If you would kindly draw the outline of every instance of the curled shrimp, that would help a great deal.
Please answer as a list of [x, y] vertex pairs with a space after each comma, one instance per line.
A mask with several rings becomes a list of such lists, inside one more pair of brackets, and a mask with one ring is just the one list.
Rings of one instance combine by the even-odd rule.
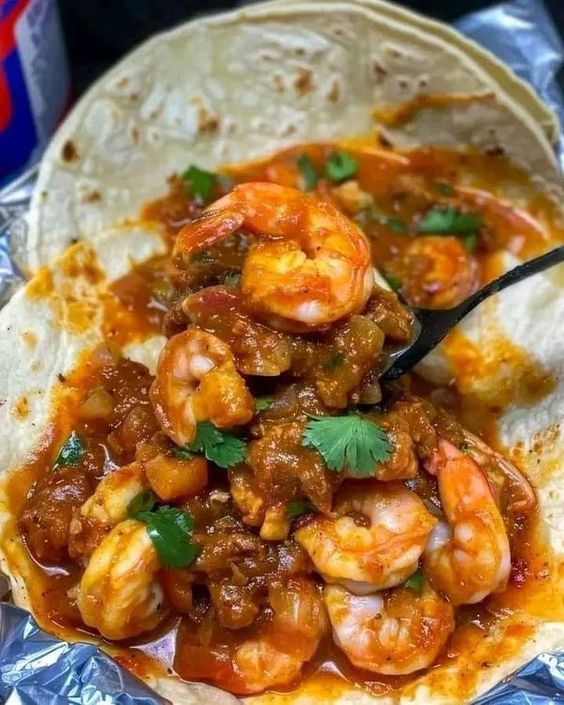
[[236, 367], [232, 353], [226, 344], [210, 333], [192, 327], [169, 339], [160, 355], [155, 380], [150, 390], [150, 394], [157, 418], [164, 432], [179, 446], [189, 443], [195, 438], [197, 422], [207, 420], [221, 428], [248, 423], [254, 413], [254, 400]]
[[180, 230], [173, 253], [177, 256], [205, 250], [241, 228], [259, 238], [251, 247], [244, 263], [241, 284], [245, 307], [274, 327], [296, 332], [319, 328], [362, 310], [373, 288], [373, 275], [368, 241], [359, 228], [331, 204], [295, 189], [268, 183], [246, 183], [236, 187], [204, 212], [201, 217]]
[[526, 477], [521, 473], [515, 465], [485, 444], [481, 439], [468, 431], [464, 429], [465, 452], [475, 460], [486, 473], [491, 484], [499, 486], [505, 500], [504, 504], [506, 512], [518, 515], [527, 515], [535, 510], [537, 503], [536, 497], [533, 489]]
[[444, 439], [439, 439], [438, 449], [427, 465], [427, 469], [437, 477], [441, 502], [447, 521], [438, 523], [431, 535], [425, 553], [426, 569], [433, 587], [448, 597], [453, 604], [472, 604], [482, 600], [491, 593], [504, 590], [509, 576], [511, 562], [509, 542], [502, 517], [497, 507], [488, 481], [482, 469], [474, 460]]
[[137, 461], [117, 469], [102, 479], [97, 486], [94, 492], [73, 516], [69, 528], [69, 552], [72, 557], [82, 559], [90, 555], [110, 530], [120, 522], [127, 518], [127, 508], [129, 503], [136, 495], [147, 487], [143, 465]]
[[156, 551], [143, 523], [130, 519], [121, 522], [107, 535], [92, 555], [79, 585], [77, 603], [84, 623], [97, 629], [103, 637], [113, 640], [118, 640], [132, 637], [155, 628], [167, 614], [163, 593], [157, 575], [160, 565]]
[[184, 647], [177, 653], [175, 668], [182, 677], [193, 679], [204, 679], [238, 694], [253, 694], [272, 687], [289, 685], [299, 676], [304, 664], [312, 658], [328, 628], [327, 617], [319, 589], [311, 579], [299, 576], [271, 583], [268, 588], [269, 611], [250, 634], [218, 627], [213, 614], [208, 614], [208, 621], [204, 621], [201, 626], [183, 625], [185, 633], [180, 640]]
[[318, 515], [294, 533], [294, 538], [310, 556], [316, 568], [327, 582], [340, 584], [356, 594], [365, 594], [400, 584], [415, 571], [436, 520], [426, 509], [419, 497], [400, 483], [363, 482], [352, 486], [341, 492], [334, 506], [335, 517]]
[[332, 628], [335, 643], [355, 666], [374, 672], [389, 675], [404, 675], [426, 668], [432, 664], [455, 627], [453, 608], [426, 583], [420, 596], [409, 588], [399, 588], [383, 593], [360, 596], [352, 594], [340, 586], [330, 585], [324, 588], [324, 598]]
[[399, 270], [397, 274], [402, 281], [402, 294], [411, 304], [420, 307], [438, 309], [451, 308], [466, 298], [476, 289], [478, 281], [475, 261], [457, 237], [426, 236], [413, 239], [406, 247], [401, 256], [398, 264]]

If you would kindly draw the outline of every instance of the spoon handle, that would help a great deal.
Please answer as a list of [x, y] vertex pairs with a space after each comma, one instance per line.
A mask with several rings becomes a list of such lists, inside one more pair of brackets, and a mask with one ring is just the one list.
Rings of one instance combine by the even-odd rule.
[[564, 261], [564, 246], [561, 246], [512, 269], [486, 285], [452, 309], [440, 310], [415, 309], [416, 323], [415, 338], [408, 347], [395, 353], [390, 356], [388, 366], [381, 376], [382, 381], [392, 381], [412, 368], [439, 343], [440, 343], [455, 325], [479, 304], [492, 295], [518, 282]]

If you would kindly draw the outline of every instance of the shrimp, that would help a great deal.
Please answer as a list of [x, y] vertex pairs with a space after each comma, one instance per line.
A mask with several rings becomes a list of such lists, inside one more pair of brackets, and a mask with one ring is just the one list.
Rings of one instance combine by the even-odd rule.
[[438, 449], [427, 464], [427, 469], [437, 477], [441, 502], [447, 521], [439, 523], [432, 532], [425, 553], [426, 570], [434, 588], [448, 597], [453, 604], [472, 604], [482, 600], [491, 593], [505, 590], [511, 566], [509, 542], [502, 517], [497, 507], [488, 481], [483, 471], [475, 461], [444, 439], [439, 439]]
[[100, 481], [94, 493], [86, 501], [74, 515], [69, 525], [69, 552], [72, 558], [82, 559], [90, 555], [112, 528], [120, 522], [127, 518], [127, 508], [129, 503], [136, 495], [147, 487], [143, 465], [137, 461], [128, 465], [118, 468]]
[[200, 218], [188, 224], [180, 231], [175, 244], [174, 253], [176, 257], [207, 249], [241, 228], [258, 237], [257, 241], [251, 246], [243, 266], [241, 285], [245, 307], [274, 328], [296, 332], [318, 329], [363, 309], [374, 286], [369, 246], [366, 237], [358, 227], [331, 204], [295, 189], [268, 183], [246, 183], [236, 187], [204, 212]]
[[348, 487], [339, 496], [334, 507], [337, 517], [319, 515], [295, 532], [294, 538], [310, 556], [316, 568], [327, 582], [340, 584], [356, 594], [365, 594], [400, 584], [415, 571], [436, 520], [426, 509], [419, 497], [399, 482], [379, 483], [375, 481], [370, 484], [366, 482]]
[[518, 515], [527, 515], [535, 510], [537, 503], [536, 497], [533, 489], [525, 476], [519, 471], [515, 465], [485, 444], [481, 439], [468, 431], [464, 430], [465, 452], [477, 462], [487, 475], [490, 483], [498, 487], [505, 500], [505, 511]]
[[476, 288], [478, 283], [476, 262], [457, 237], [426, 236], [413, 239], [406, 247], [400, 258], [398, 276], [403, 283], [402, 294], [412, 305], [433, 309], [447, 309], [453, 307], [469, 296]]
[[255, 408], [254, 401], [243, 379], [237, 370], [232, 353], [226, 344], [210, 333], [192, 327], [169, 339], [160, 355], [155, 380], [149, 392], [158, 421], [166, 434], [178, 445], [185, 445], [195, 439], [197, 421], [209, 420], [219, 428], [245, 424], [253, 417]]
[[95, 628], [107, 639], [118, 640], [132, 637], [155, 628], [167, 614], [163, 592], [156, 574], [161, 566], [154, 546], [143, 523], [130, 519], [119, 523], [105, 538], [92, 555], [79, 585], [77, 603], [84, 623]]
[[454, 611], [451, 605], [437, 594], [426, 581], [421, 595], [408, 588], [401, 587], [388, 592], [371, 595], [356, 596], [339, 586], [331, 585], [324, 587], [324, 598], [332, 628], [335, 643], [355, 666], [377, 673], [389, 675], [405, 675], [431, 666], [455, 627]]
[[175, 668], [182, 677], [199, 680], [204, 679], [238, 694], [251, 694], [276, 686], [284, 686], [292, 683], [300, 674], [303, 665], [313, 657], [322, 638], [328, 632], [328, 623], [324, 605], [318, 588], [311, 579], [299, 576], [271, 583], [268, 588], [269, 609], [250, 627], [243, 632], [219, 627], [212, 610], [201, 625], [186, 625], [182, 627], [185, 631], [180, 640], [184, 647], [177, 653]]

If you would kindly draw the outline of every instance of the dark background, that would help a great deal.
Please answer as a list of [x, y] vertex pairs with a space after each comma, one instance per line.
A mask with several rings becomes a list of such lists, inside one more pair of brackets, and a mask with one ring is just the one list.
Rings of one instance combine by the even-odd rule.
[[[238, 2], [226, 0], [214, 0], [206, 2], [196, 2], [192, 0], [59, 0], [72, 74], [75, 95], [79, 94], [98, 75], [131, 48], [156, 31], [170, 27], [191, 17], [222, 9], [237, 6]], [[466, 13], [489, 6], [496, 3], [479, 0], [403, 0], [398, 3], [445, 21], [451, 21]], [[564, 0], [545, 0], [560, 31], [564, 34]]]

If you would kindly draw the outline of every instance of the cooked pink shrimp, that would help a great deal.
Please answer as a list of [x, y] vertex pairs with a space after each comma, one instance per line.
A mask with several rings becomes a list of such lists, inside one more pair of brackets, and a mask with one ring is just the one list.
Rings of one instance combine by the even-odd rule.
[[241, 376], [237, 371], [232, 353], [227, 345], [210, 333], [193, 327], [169, 339], [162, 352], [158, 363], [156, 377], [151, 389], [150, 394], [157, 417], [165, 433], [178, 445], [184, 445], [194, 440], [197, 421], [209, 420], [218, 427], [223, 428], [247, 423], [252, 418], [255, 408], [254, 400]]
[[536, 509], [537, 501], [533, 488], [527, 479], [515, 465], [485, 444], [481, 439], [468, 431], [464, 429], [465, 452], [477, 462], [486, 474], [491, 485], [498, 486], [504, 500], [503, 505], [506, 512], [518, 515], [528, 515]]
[[154, 546], [144, 523], [129, 519], [118, 524], [104, 539], [92, 554], [79, 585], [77, 603], [84, 623], [95, 628], [106, 638], [116, 640], [132, 637], [155, 628], [164, 618], [168, 611], [157, 575], [161, 566]]
[[449, 598], [453, 604], [470, 604], [482, 601], [488, 594], [505, 590], [511, 566], [509, 542], [503, 520], [494, 500], [490, 486], [484, 472], [475, 461], [444, 439], [439, 439], [439, 449], [432, 458], [427, 469], [437, 476], [441, 501], [447, 522], [440, 522], [432, 532], [425, 553], [426, 571], [434, 587]]
[[204, 212], [201, 217], [185, 226], [178, 235], [174, 250], [176, 256], [205, 250], [241, 228], [259, 238], [250, 249], [244, 264], [241, 286], [246, 307], [274, 327], [297, 332], [324, 327], [337, 320], [362, 310], [373, 288], [373, 275], [368, 241], [359, 228], [331, 204], [298, 190], [269, 183], [246, 183], [236, 187]]
[[294, 538], [309, 554], [316, 568], [327, 582], [339, 583], [356, 594], [365, 594], [400, 584], [415, 571], [436, 520], [427, 510], [417, 495], [398, 482], [379, 483], [365, 481], [348, 487], [339, 494], [334, 506], [335, 517], [319, 515], [295, 532]]
[[334, 641], [354, 665], [373, 672], [390, 675], [404, 675], [431, 666], [454, 629], [454, 611], [451, 605], [443, 599], [426, 582], [421, 595], [408, 588], [398, 588], [382, 593], [361, 596], [353, 595], [341, 586], [329, 585], [324, 588], [324, 598], [332, 627]]
[[303, 667], [314, 655], [322, 638], [328, 632], [328, 621], [320, 591], [313, 580], [304, 576], [296, 576], [282, 581], [272, 581], [268, 587], [268, 608], [259, 620], [247, 630], [230, 630], [214, 625], [211, 611], [200, 625], [188, 624], [181, 627], [184, 631], [181, 641], [182, 647], [177, 653], [175, 667], [182, 677], [197, 680], [206, 680], [237, 694], [253, 694], [272, 687], [289, 685], [299, 676]]

